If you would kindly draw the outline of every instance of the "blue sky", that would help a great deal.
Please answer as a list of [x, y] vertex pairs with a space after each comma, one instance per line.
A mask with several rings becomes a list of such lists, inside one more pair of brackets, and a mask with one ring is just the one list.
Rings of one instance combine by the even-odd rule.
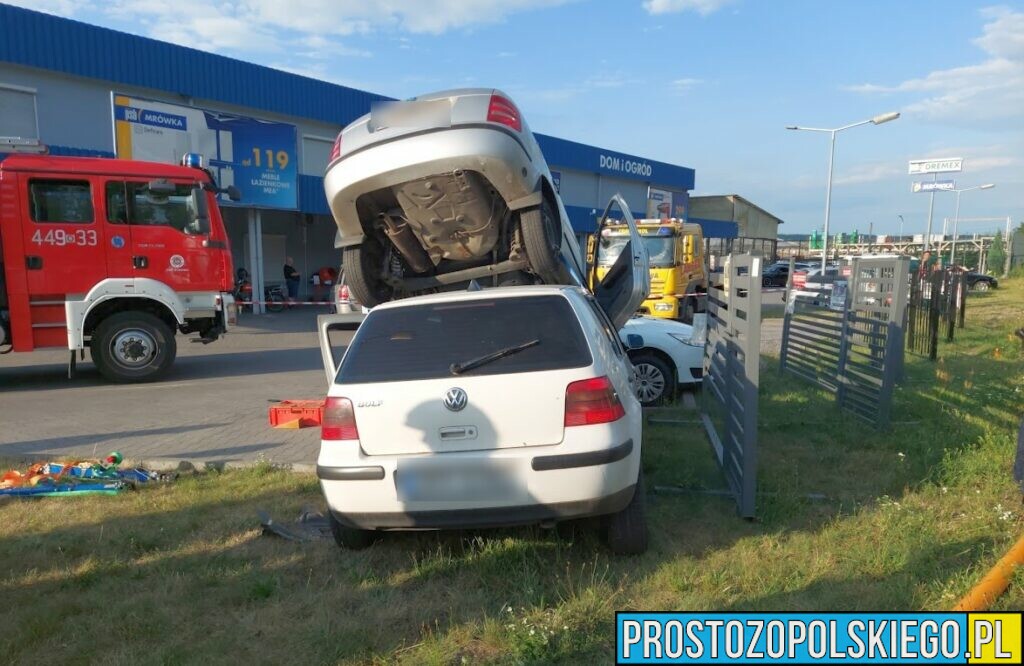
[[[997, 188], [962, 195], [961, 218], [1012, 216], [1014, 225], [1024, 220], [1024, 2], [982, 3], [954, 0], [921, 2], [788, 0], [619, 0], [615, 1], [499, 0], [236, 0], [226, 3], [207, 0], [83, 2], [79, 0], [35, 0], [30, 7], [401, 98], [437, 89], [467, 85], [501, 87], [513, 96], [535, 130], [697, 169], [695, 194], [738, 193], [786, 220], [783, 232], [807, 232], [823, 221], [828, 138], [825, 134], [785, 131], [786, 124], [832, 128], [897, 109], [904, 117], [886, 125], [857, 127], [838, 135], [831, 230], [896, 233], [902, 213], [907, 233], [924, 231], [928, 195], [911, 193], [908, 158], [965, 157], [965, 171], [955, 176], [959, 188], [993, 181]], [[953, 214], [953, 195], [936, 195], [935, 225]], [[992, 229], [995, 222], [964, 222], [962, 231]]]

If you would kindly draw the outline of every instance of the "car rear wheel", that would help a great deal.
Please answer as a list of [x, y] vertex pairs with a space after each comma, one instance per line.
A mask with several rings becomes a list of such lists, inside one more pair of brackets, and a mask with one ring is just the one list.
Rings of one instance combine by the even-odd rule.
[[987, 281], [979, 280], [974, 284], [972, 288], [974, 291], [985, 292], [990, 289], [990, 285]]
[[369, 547], [377, 540], [378, 536], [374, 531], [352, 528], [341, 524], [335, 517], [332, 512], [328, 512], [330, 525], [332, 534], [337, 545], [341, 548], [349, 550], [361, 550]]
[[609, 516], [606, 537], [609, 548], [615, 555], [638, 555], [646, 552], [648, 545], [648, 534], [645, 513], [645, 503], [646, 495], [643, 472], [642, 468], [639, 473], [633, 497], [625, 508], [618, 512]]
[[545, 197], [540, 206], [520, 211], [519, 216], [521, 229], [526, 252], [532, 271], [539, 276], [547, 283], [558, 283], [559, 261], [562, 239], [562, 227], [557, 210]]
[[636, 374], [636, 390], [638, 399], [644, 407], [660, 405], [666, 400], [674, 396], [676, 384], [672, 370], [667, 363], [653, 354], [641, 353], [631, 358]]
[[762, 286], [766, 288], [769, 288], [773, 286], [771, 278], [767, 277], [763, 277], [762, 280]]
[[156, 315], [139, 311], [126, 311], [113, 314], [98, 325], [92, 335], [90, 344], [91, 356], [100, 373], [108, 380], [120, 383], [142, 382], [155, 380], [167, 371], [176, 357], [176, 342], [173, 329]]
[[379, 242], [371, 236], [368, 235], [362, 244], [345, 248], [343, 252], [343, 263], [346, 273], [346, 282], [352, 294], [358, 302], [370, 307], [392, 300], [394, 296], [394, 290], [383, 280], [382, 271], [384, 264], [384, 252]]

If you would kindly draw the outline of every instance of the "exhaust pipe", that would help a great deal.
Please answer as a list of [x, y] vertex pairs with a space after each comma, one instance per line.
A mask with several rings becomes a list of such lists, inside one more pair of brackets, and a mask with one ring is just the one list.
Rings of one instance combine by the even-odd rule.
[[398, 221], [387, 213], [379, 213], [378, 218], [385, 224], [387, 236], [409, 264], [412, 269], [418, 273], [427, 273], [432, 271], [434, 266], [429, 256], [420, 243], [406, 221]]

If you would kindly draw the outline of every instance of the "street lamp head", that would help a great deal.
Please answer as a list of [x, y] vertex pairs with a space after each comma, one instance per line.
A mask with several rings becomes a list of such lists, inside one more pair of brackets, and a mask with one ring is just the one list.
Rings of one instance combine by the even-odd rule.
[[979, 185], [979, 189], [990, 189], [995, 187], [995, 184], [991, 183], [987, 184], [984, 184], [980, 186]]
[[870, 120], [873, 124], [877, 125], [897, 119], [901, 116], [899, 112], [890, 112], [875, 116]]

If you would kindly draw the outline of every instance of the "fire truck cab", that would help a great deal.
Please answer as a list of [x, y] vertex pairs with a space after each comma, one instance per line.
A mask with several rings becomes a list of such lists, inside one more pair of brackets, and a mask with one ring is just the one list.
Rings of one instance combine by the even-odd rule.
[[170, 367], [176, 355], [175, 333], [197, 333], [202, 343], [215, 341], [234, 322], [233, 271], [228, 240], [216, 198], [219, 191], [198, 155], [187, 155], [181, 166], [137, 161], [14, 153], [0, 161], [0, 353], [67, 347], [73, 360], [88, 347], [93, 361], [104, 378], [117, 382], [136, 382], [157, 379]]

